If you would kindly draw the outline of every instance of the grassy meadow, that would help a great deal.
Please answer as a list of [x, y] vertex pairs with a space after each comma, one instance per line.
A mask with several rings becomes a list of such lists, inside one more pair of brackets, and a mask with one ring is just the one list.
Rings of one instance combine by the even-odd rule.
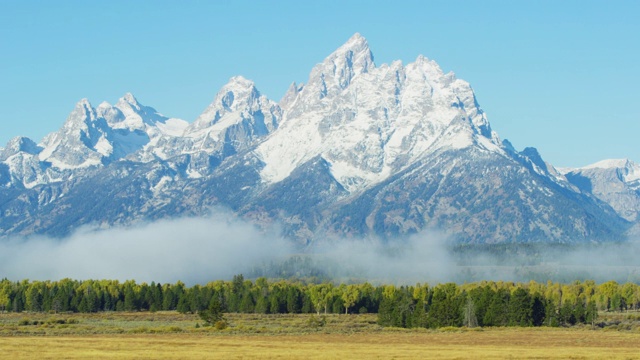
[[605, 327], [580, 326], [568, 328], [442, 328], [437, 330], [384, 328], [377, 325], [375, 314], [318, 316], [305, 314], [285, 315], [226, 314], [228, 326], [223, 329], [202, 326], [199, 316], [174, 312], [140, 312], [124, 313], [108, 312], [91, 314], [0, 313], [0, 354], [7, 359], [86, 359], [129, 359], [148, 358], [189, 359], [208, 358], [241, 359], [336, 359], [340, 358], [395, 359], [435, 358], [447, 359], [492, 358], [542, 359], [549, 358], [580, 359], [629, 359], [640, 358], [640, 316], [636, 313], [613, 313], [600, 315]]

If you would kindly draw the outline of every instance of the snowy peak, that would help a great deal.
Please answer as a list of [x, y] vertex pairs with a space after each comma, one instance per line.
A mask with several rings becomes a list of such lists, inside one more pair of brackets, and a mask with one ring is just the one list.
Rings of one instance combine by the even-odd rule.
[[289, 108], [293, 104], [297, 98], [299, 93], [303, 90], [304, 86], [303, 84], [297, 85], [294, 81], [289, 87], [287, 91], [278, 104], [281, 108], [285, 110]]
[[120, 98], [114, 107], [123, 113], [124, 119], [117, 123], [111, 123], [112, 126], [116, 128], [126, 128], [130, 130], [141, 130], [146, 131], [148, 127], [154, 127], [159, 123], [167, 122], [168, 118], [157, 112], [154, 108], [142, 105], [131, 93], [127, 93], [122, 97]]
[[248, 107], [251, 108], [257, 102], [260, 97], [260, 93], [255, 86], [254, 82], [241, 76], [235, 76], [230, 79], [228, 83], [223, 86], [221, 90], [217, 95], [214, 103], [217, 107], [229, 111], [234, 111], [243, 110]]
[[18, 136], [10, 140], [7, 145], [4, 149], [5, 152], [10, 152], [14, 154], [20, 152], [28, 153], [29, 154], [34, 155], [38, 153], [42, 150], [34, 141], [26, 137]]
[[228, 83], [224, 85], [216, 95], [213, 101], [185, 132], [189, 133], [197, 132], [210, 127], [218, 123], [225, 114], [236, 111], [248, 110], [254, 107], [255, 102], [259, 99], [260, 95], [253, 82], [240, 76], [236, 76], [231, 78]]
[[594, 169], [598, 168], [601, 169], [624, 168], [632, 167], [638, 165], [628, 159], [606, 159], [586, 166], [578, 169], [581, 169], [579, 170]]
[[278, 128], [282, 115], [282, 110], [276, 103], [261, 95], [252, 81], [237, 75], [229, 80], [216, 95], [214, 99], [197, 119], [192, 124], [188, 125], [180, 136], [160, 138], [145, 150], [157, 158], [166, 159], [182, 157], [189, 154], [185, 169], [189, 177], [196, 178], [207, 175], [226, 158], [240, 152], [251, 149], [258, 141]]
[[214, 100], [194, 122], [185, 130], [185, 134], [191, 136], [200, 136], [203, 131], [219, 131], [232, 125], [255, 118], [264, 123], [266, 127], [267, 132], [274, 130], [277, 126], [279, 119], [280, 108], [276, 103], [261, 95], [252, 81], [241, 76], [232, 77], [222, 88], [217, 94]]
[[138, 101], [132, 93], [128, 92], [125, 95], [119, 99], [118, 104], [128, 104], [131, 106], [139, 109], [140, 105]]
[[605, 172], [614, 172], [620, 180], [626, 183], [634, 183], [638, 182], [638, 186], [640, 189], [640, 165], [628, 159], [606, 159], [587, 166], [575, 169], [566, 169], [566, 173], [582, 173]]
[[369, 45], [362, 36], [356, 34], [311, 71], [308, 84], [300, 90], [293, 84], [281, 102], [285, 114], [279, 130], [258, 147], [257, 152], [266, 165], [261, 174], [264, 181], [270, 183], [282, 181], [297, 167], [319, 155], [330, 164], [333, 175], [347, 191], [359, 191], [383, 180], [420, 160], [424, 156], [438, 151], [463, 149], [474, 146], [505, 154], [497, 135], [491, 129], [485, 115], [478, 105], [473, 91], [467, 82], [456, 79], [452, 73], [444, 74], [437, 63], [421, 56], [416, 61], [405, 66], [399, 61], [375, 67]]
[[[49, 162], [55, 167], [63, 169], [76, 168], [82, 168], [101, 164], [101, 158], [108, 149], [107, 142], [104, 132], [106, 121], [102, 118], [98, 117], [96, 111], [91, 105], [87, 99], [83, 99], [78, 102], [73, 110], [70, 114], [62, 129], [57, 132], [47, 135], [43, 140], [42, 145], [44, 149], [39, 155], [39, 160]], [[97, 151], [96, 145], [101, 151]]]
[[630, 221], [640, 221], [640, 166], [636, 163], [627, 159], [608, 159], [581, 168], [571, 169], [563, 169], [566, 179], [583, 191], [591, 194], [610, 205], [620, 216]]
[[70, 130], [82, 127], [86, 128], [87, 124], [92, 121], [96, 120], [96, 114], [95, 110], [91, 105], [88, 99], [84, 98], [77, 102], [74, 108], [68, 117], [65, 123], [64, 128]]
[[320, 98], [326, 97], [329, 92], [338, 92], [346, 87], [352, 82], [353, 78], [361, 74], [370, 72], [375, 66], [372, 53], [365, 38], [356, 33], [343, 45], [331, 54], [321, 63], [315, 66], [310, 75], [309, 84], [318, 94]]
[[102, 102], [97, 108], [93, 108], [87, 99], [83, 99], [78, 102], [62, 128], [58, 131], [47, 135], [42, 142], [43, 151], [39, 155], [39, 159], [50, 163], [55, 167], [61, 169], [73, 169], [100, 166], [125, 157], [142, 149], [151, 142], [162, 136], [174, 136], [183, 133], [188, 124], [183, 120], [167, 118], [152, 108], [143, 105], [130, 93], [126, 93], [114, 106], [106, 102]]
[[[324, 63], [334, 65], [334, 74], [340, 75], [344, 81], [351, 80], [348, 76], [342, 77], [342, 75], [349, 75], [352, 77], [358, 74], [367, 73], [370, 69], [375, 67], [373, 60], [373, 54], [366, 39], [357, 32], [343, 45], [325, 59]], [[349, 84], [346, 82], [343, 87]], [[347, 74], [339, 73], [343, 71]]]
[[38, 153], [42, 151], [42, 148], [38, 146], [35, 142], [28, 138], [19, 136], [10, 140], [5, 148], [0, 148], [0, 162], [4, 162], [17, 155], [21, 154], [27, 157], [35, 157]]

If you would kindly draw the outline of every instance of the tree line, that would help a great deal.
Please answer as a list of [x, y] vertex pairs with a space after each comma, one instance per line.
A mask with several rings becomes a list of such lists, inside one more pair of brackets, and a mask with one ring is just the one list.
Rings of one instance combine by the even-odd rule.
[[96, 280], [22, 281], [14, 282], [6, 279], [0, 280], [0, 312], [83, 312], [120, 311], [161, 311], [174, 310], [184, 313], [195, 313], [207, 310], [214, 304], [225, 312], [274, 314], [291, 313], [378, 313], [378, 323], [384, 326], [411, 327], [474, 326], [556, 326], [565, 324], [594, 323], [598, 311], [622, 311], [640, 308], [640, 286], [633, 283], [620, 284], [614, 281], [598, 284], [593, 281], [577, 281], [569, 284], [536, 282], [522, 283], [485, 281], [460, 285], [451, 283], [433, 285], [423, 284], [408, 286], [359, 284], [309, 283], [283, 280], [275, 281], [259, 278], [254, 281], [245, 279], [242, 275], [235, 275], [231, 281], [214, 281], [204, 285], [187, 286], [180, 281], [173, 284], [122, 282], [111, 280]]

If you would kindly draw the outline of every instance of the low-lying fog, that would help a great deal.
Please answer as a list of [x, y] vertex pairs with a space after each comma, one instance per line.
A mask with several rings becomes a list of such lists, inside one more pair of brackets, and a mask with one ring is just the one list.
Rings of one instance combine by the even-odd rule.
[[303, 250], [279, 236], [276, 228], [265, 232], [225, 212], [218, 211], [209, 217], [159, 221], [133, 227], [104, 230], [81, 229], [65, 239], [39, 237], [0, 239], [0, 276], [15, 280], [102, 279], [135, 280], [139, 282], [175, 282], [179, 280], [189, 285], [221, 279], [230, 279], [233, 275], [242, 273], [247, 277], [265, 276], [270, 277], [314, 276], [320, 279], [343, 281], [368, 281], [376, 283], [457, 282], [488, 280], [523, 281], [564, 281], [592, 279], [599, 281], [640, 282], [640, 247], [637, 241], [619, 244], [572, 247], [536, 247], [525, 254], [510, 255], [499, 248], [491, 251], [475, 248], [453, 249], [447, 236], [430, 231], [391, 241], [336, 239], [317, 242]]

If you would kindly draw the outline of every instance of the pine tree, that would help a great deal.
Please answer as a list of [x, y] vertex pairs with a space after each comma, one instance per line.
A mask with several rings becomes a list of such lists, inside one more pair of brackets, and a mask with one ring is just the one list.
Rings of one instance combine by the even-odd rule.
[[430, 327], [459, 326], [463, 323], [462, 304], [463, 298], [457, 294], [458, 290], [456, 284], [452, 283], [448, 283], [435, 287], [429, 310], [429, 317]]
[[527, 291], [523, 288], [519, 288], [514, 291], [509, 300], [509, 318], [508, 323], [512, 326], [529, 326], [533, 325], [532, 316], [532, 308], [533, 302]]
[[508, 310], [509, 295], [507, 291], [503, 289], [500, 289], [496, 291], [492, 291], [492, 296], [484, 316], [483, 319], [483, 326], [506, 326], [508, 323], [507, 308]]
[[222, 306], [219, 300], [215, 296], [211, 301], [209, 305], [208, 309], [199, 311], [198, 314], [203, 321], [208, 325], [211, 326], [215, 324], [220, 321], [225, 321]]

